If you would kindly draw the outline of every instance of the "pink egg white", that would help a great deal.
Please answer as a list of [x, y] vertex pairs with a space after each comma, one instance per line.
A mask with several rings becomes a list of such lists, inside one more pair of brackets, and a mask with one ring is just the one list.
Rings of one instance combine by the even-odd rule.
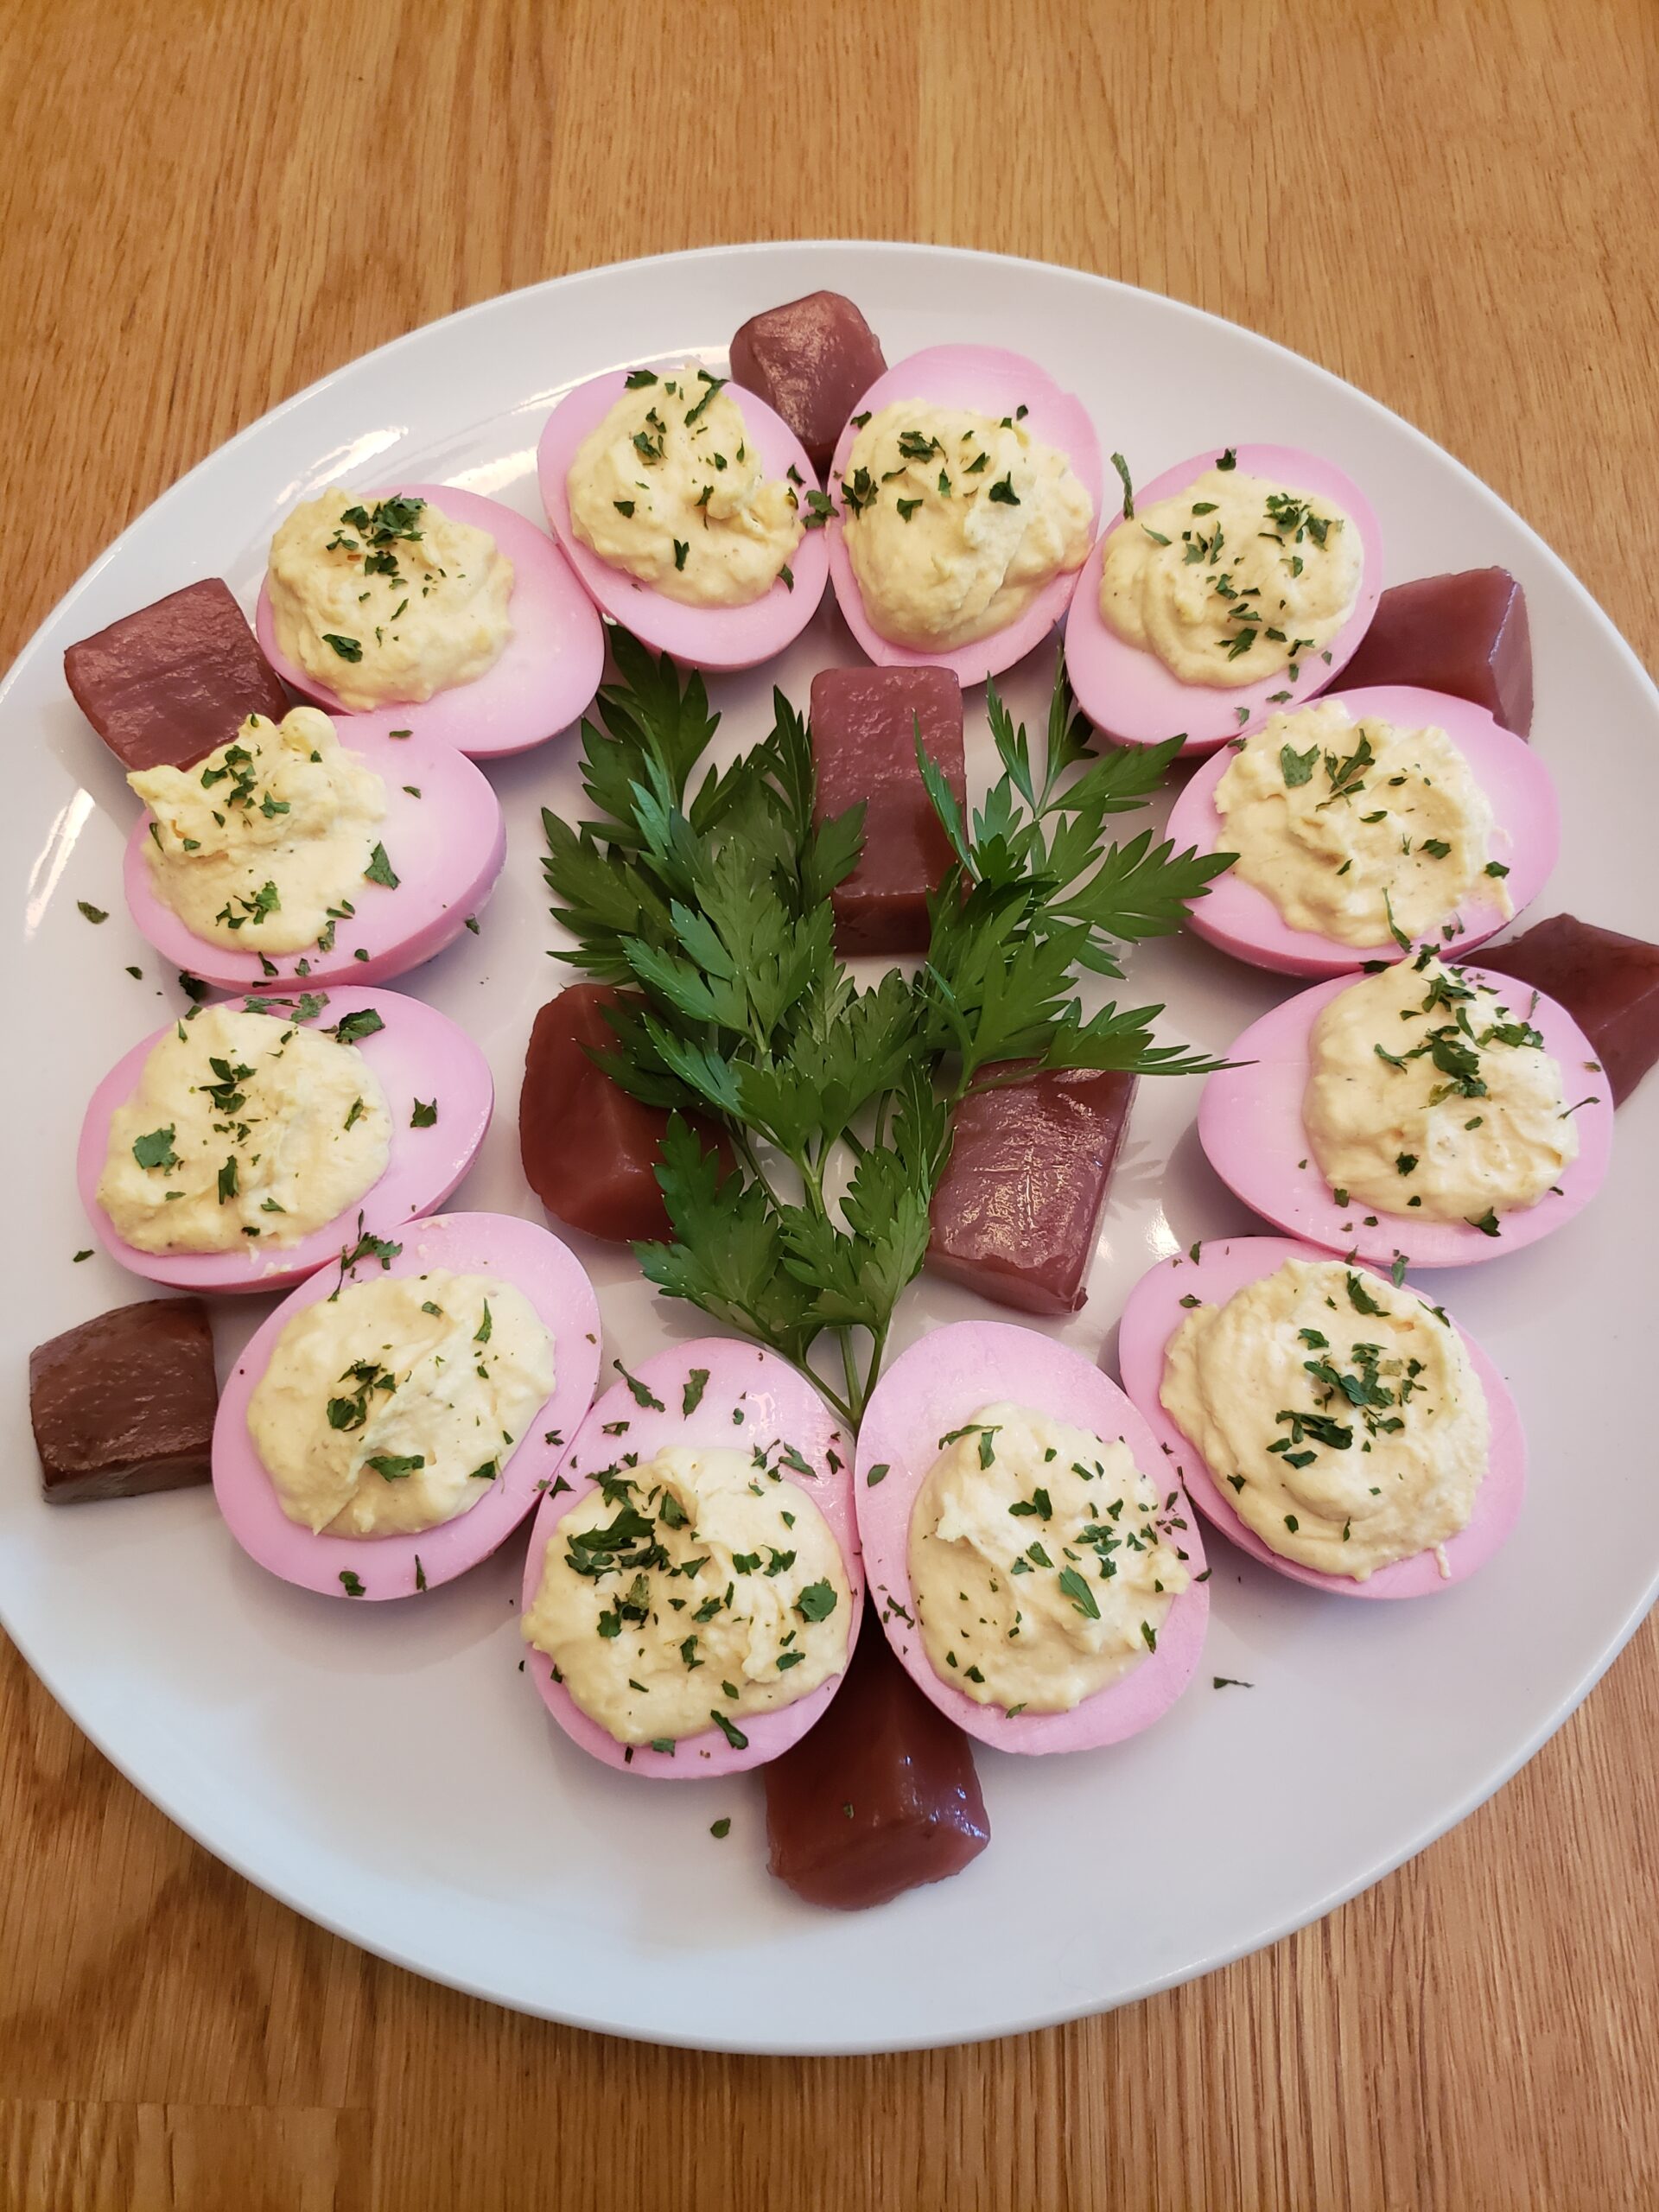
[[[675, 1446], [734, 1448], [755, 1456], [817, 1504], [839, 1545], [852, 1596], [847, 1646], [849, 1654], [856, 1643], [865, 1590], [852, 1497], [852, 1445], [810, 1382], [781, 1357], [750, 1344], [725, 1338], [684, 1342], [651, 1357], [597, 1399], [538, 1510], [532, 1530], [523, 1587], [522, 1609], [528, 1614], [540, 1588], [546, 1554], [563, 1519], [591, 1493], [598, 1480]], [[545, 1654], [531, 1648], [526, 1669], [556, 1722], [575, 1743], [604, 1764], [655, 1779], [695, 1780], [748, 1770], [775, 1758], [802, 1737], [825, 1709], [844, 1677], [838, 1673], [791, 1705], [736, 1717], [729, 1737], [715, 1724], [678, 1740], [671, 1752], [620, 1743], [577, 1705]]]
[[[530, 749], [575, 722], [590, 704], [601, 680], [604, 652], [601, 625], [558, 547], [537, 524], [499, 500], [442, 484], [408, 483], [359, 494], [365, 501], [412, 497], [430, 502], [449, 518], [488, 531], [515, 569], [507, 612], [513, 632], [499, 659], [480, 677], [437, 692], [426, 701], [398, 702], [391, 715], [394, 724], [478, 760], [506, 756]], [[262, 582], [256, 610], [256, 631], [261, 648], [283, 680], [302, 696], [333, 715], [347, 715], [335, 693], [289, 661], [277, 645], [268, 585]]]
[[248, 923], [232, 947], [199, 938], [156, 893], [148, 858], [151, 816], [145, 813], [131, 832], [124, 860], [124, 886], [131, 916], [141, 932], [169, 963], [226, 990], [301, 989], [389, 981], [432, 957], [455, 939], [486, 902], [505, 860], [505, 830], [500, 804], [483, 772], [441, 739], [403, 734], [404, 709], [391, 709], [340, 718], [335, 728], [340, 742], [384, 779], [387, 810], [372, 832], [386, 856], [385, 872], [357, 886], [327, 933], [330, 943], [267, 957], [257, 948], [257, 923]]
[[1479, 1263], [1534, 1243], [1572, 1218], [1599, 1191], [1610, 1162], [1614, 1119], [1611, 1095], [1586, 1037], [1563, 1007], [1509, 977], [1468, 966], [1470, 980], [1497, 988], [1513, 1015], [1530, 1021], [1560, 1067], [1578, 1127], [1580, 1153], [1563, 1170], [1557, 1187], [1531, 1206], [1495, 1214], [1497, 1234], [1466, 1221], [1424, 1220], [1405, 1205], [1409, 1180], [1402, 1177], [1402, 1211], [1392, 1213], [1338, 1198], [1319, 1168], [1303, 1120], [1303, 1102], [1311, 1071], [1313, 1024], [1325, 1007], [1362, 978], [1353, 974], [1333, 977], [1292, 996], [1249, 1027], [1228, 1050], [1229, 1065], [1208, 1078], [1200, 1098], [1198, 1128], [1201, 1146], [1217, 1174], [1252, 1210], [1275, 1225], [1335, 1252], [1354, 1255], [1384, 1268], [1400, 1262], [1427, 1268]]
[[[364, 1230], [384, 1237], [442, 1204], [469, 1170], [491, 1121], [494, 1095], [489, 1067], [478, 1046], [455, 1023], [420, 1001], [395, 993], [353, 987], [283, 997], [270, 994], [247, 1001], [250, 1009], [269, 1014], [278, 1028], [292, 1021], [329, 1031], [341, 1024], [385, 1090], [391, 1122], [390, 1160], [379, 1179], [347, 1211], [289, 1245], [267, 1245], [251, 1238], [229, 1252], [145, 1252], [124, 1242], [97, 1199], [113, 1113], [136, 1091], [148, 1054], [175, 1027], [156, 1031], [124, 1055], [97, 1087], [84, 1117], [77, 1153], [77, 1185], [92, 1229], [112, 1257], [136, 1274], [175, 1288], [215, 1294], [276, 1291], [334, 1262]], [[416, 1102], [435, 1109], [436, 1119], [414, 1125]], [[364, 1033], [370, 1014], [383, 1025]]]
[[[537, 465], [543, 502], [554, 535], [594, 604], [646, 645], [686, 667], [717, 672], [743, 670], [777, 657], [805, 628], [823, 596], [829, 567], [822, 528], [809, 528], [780, 575], [762, 596], [745, 605], [706, 607], [682, 603], [601, 558], [576, 536], [571, 519], [566, 480], [578, 449], [624, 392], [631, 371], [616, 369], [577, 385], [556, 404], [538, 442]], [[795, 489], [805, 519], [810, 495], [818, 493], [817, 479], [798, 440], [763, 399], [728, 381], [723, 392], [738, 404], [768, 480], [787, 479]]]
[[1262, 1236], [1212, 1240], [1152, 1267], [1131, 1292], [1120, 1325], [1119, 1362], [1127, 1391], [1157, 1439], [1166, 1464], [1180, 1476], [1193, 1503], [1227, 1539], [1254, 1559], [1292, 1580], [1343, 1597], [1363, 1599], [1408, 1599], [1435, 1593], [1470, 1577], [1499, 1549], [1516, 1523], [1524, 1499], [1528, 1454], [1520, 1416], [1505, 1382], [1487, 1354], [1459, 1327], [1458, 1331], [1485, 1395], [1490, 1421], [1490, 1459], [1468, 1525], [1443, 1546], [1447, 1572], [1443, 1577], [1434, 1551], [1427, 1551], [1379, 1569], [1365, 1580], [1330, 1574], [1281, 1557], [1241, 1520], [1208, 1465], [1163, 1408], [1160, 1396], [1167, 1344], [1186, 1316], [1185, 1299], [1218, 1306], [1245, 1286], [1272, 1274], [1289, 1258], [1323, 1262], [1332, 1255], [1290, 1239]]
[[[1514, 914], [1518, 916], [1544, 887], [1560, 854], [1560, 802], [1549, 772], [1533, 748], [1475, 703], [1413, 686], [1378, 686], [1325, 696], [1345, 707], [1352, 721], [1380, 718], [1402, 729], [1441, 728], [1461, 753], [1494, 812], [1488, 860], [1508, 869], [1504, 881]], [[1325, 976], [1351, 970], [1363, 960], [1400, 958], [1402, 950], [1391, 937], [1375, 945], [1354, 945], [1288, 925], [1268, 894], [1230, 870], [1188, 909], [1194, 933], [1243, 961], [1283, 974]], [[1179, 849], [1192, 846], [1204, 854], [1227, 849], [1227, 827], [1215, 804], [1215, 791], [1234, 756], [1231, 745], [1198, 767], [1172, 807], [1167, 832]], [[1510, 918], [1492, 899], [1475, 893], [1447, 916], [1441, 940], [1461, 957], [1496, 934]]]
[[[1303, 494], [1334, 502], [1344, 509], [1360, 533], [1363, 553], [1361, 584], [1353, 611], [1326, 648], [1305, 653], [1294, 677], [1287, 671], [1249, 685], [1232, 687], [1188, 683], [1177, 677], [1154, 652], [1129, 644], [1108, 626], [1099, 610], [1104, 546], [1118, 531], [1142, 529], [1139, 518], [1118, 516], [1095, 546], [1080, 575], [1067, 625], [1065, 660], [1079, 706], [1097, 728], [1117, 743], [1147, 745], [1184, 734], [1183, 754], [1199, 755], [1261, 726], [1274, 711], [1305, 702], [1335, 681], [1363, 639], [1382, 588], [1382, 539], [1376, 517], [1359, 488], [1334, 464], [1289, 446], [1246, 444], [1236, 448], [1237, 467]], [[1211, 449], [1188, 458], [1135, 490], [1136, 513], [1180, 493], [1216, 465], [1217, 452]]]
[[[328, 1597], [382, 1600], [421, 1594], [463, 1573], [494, 1552], [523, 1521], [556, 1474], [592, 1399], [600, 1361], [601, 1319], [593, 1287], [572, 1252], [548, 1230], [516, 1216], [455, 1212], [406, 1224], [393, 1240], [313, 1274], [272, 1313], [249, 1342], [223, 1389], [213, 1436], [213, 1479], [218, 1507], [238, 1544], [257, 1564], [293, 1584]], [[296, 1313], [332, 1295], [340, 1283], [372, 1280], [383, 1268], [401, 1277], [439, 1269], [483, 1275], [512, 1284], [527, 1299], [552, 1335], [556, 1384], [478, 1503], [451, 1522], [418, 1533], [362, 1538], [315, 1532], [288, 1518], [247, 1428], [248, 1403], [283, 1330]]]
[[[1209, 1599], [1204, 1544], [1147, 1422], [1109, 1376], [1071, 1349], [1033, 1329], [998, 1322], [970, 1321], [935, 1328], [893, 1362], [871, 1397], [860, 1432], [855, 1493], [869, 1592], [893, 1651], [919, 1688], [942, 1712], [973, 1737], [1003, 1751], [1033, 1754], [1094, 1749], [1127, 1739], [1157, 1721], [1185, 1688], [1198, 1664], [1207, 1625]], [[948, 1439], [988, 1403], [1018, 1402], [1111, 1442], [1121, 1439], [1159, 1493], [1172, 1542], [1185, 1558], [1192, 1581], [1173, 1601], [1152, 1652], [1129, 1672], [1066, 1712], [1013, 1713], [976, 1702], [935, 1673], [920, 1634], [909, 1564], [910, 1529], [916, 1496]]]
[[925, 400], [995, 417], [1020, 417], [1033, 438], [1064, 453], [1087, 493], [1096, 517], [1102, 499], [1102, 461], [1094, 425], [1080, 398], [1065, 391], [1034, 361], [1017, 353], [986, 345], [948, 345], [923, 349], [889, 368], [865, 393], [836, 443], [828, 487], [838, 510], [828, 526], [830, 575], [841, 612], [857, 642], [872, 661], [881, 666], [941, 666], [953, 671], [964, 688], [1002, 673], [1043, 642], [1066, 612], [1077, 582], [1077, 570], [1056, 575], [1017, 619], [986, 638], [946, 651], [920, 651], [882, 638], [869, 619], [846, 549], [839, 512], [839, 486], [861, 418], [902, 400]]

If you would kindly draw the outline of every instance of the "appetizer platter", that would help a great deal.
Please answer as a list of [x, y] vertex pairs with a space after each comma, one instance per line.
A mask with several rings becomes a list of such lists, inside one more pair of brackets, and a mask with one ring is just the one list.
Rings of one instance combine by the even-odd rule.
[[[1659, 965], [1642, 828], [1659, 796], [1659, 699], [1605, 618], [1522, 522], [1418, 434], [1312, 366], [1185, 308], [1072, 272], [924, 248], [777, 245], [601, 270], [485, 304], [340, 371], [233, 440], [138, 519], [57, 608], [0, 689], [16, 790], [0, 864], [25, 916], [14, 1019], [44, 1045], [4, 1109], [31, 1165], [5, 1315], [18, 1395], [0, 1527], [0, 1619], [78, 1722], [171, 1815], [249, 1877], [372, 1950], [498, 2001], [612, 2031], [728, 2049], [831, 2051], [956, 2041], [1074, 2017], [1200, 1973], [1327, 1910], [1462, 1817], [1538, 1746], [1614, 1656], [1659, 1585], [1659, 1499], [1629, 1452], [1586, 1451], [1586, 1402], [1630, 1422], [1654, 1172]], [[1568, 1508], [1589, 1504], [1596, 1543], [1562, 1545]], [[1058, 1889], [1096, 1909], [1033, 1914]]]

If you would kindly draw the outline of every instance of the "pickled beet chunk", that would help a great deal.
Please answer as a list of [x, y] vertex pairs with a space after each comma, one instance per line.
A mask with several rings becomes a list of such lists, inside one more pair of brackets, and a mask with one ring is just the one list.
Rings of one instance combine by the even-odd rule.
[[29, 1361], [30, 1414], [46, 1501], [63, 1504], [128, 1497], [207, 1482], [210, 1478], [212, 1436], [219, 1395], [207, 1310], [197, 1298], [147, 1300], [111, 1310], [48, 1340], [31, 1351]]
[[927, 900], [950, 867], [952, 849], [924, 786], [916, 760], [916, 725], [928, 756], [938, 764], [960, 806], [966, 806], [963, 702], [959, 680], [949, 669], [907, 668], [831, 668], [814, 677], [810, 697], [810, 733], [817, 772], [816, 821], [835, 817], [862, 800], [866, 807], [862, 854], [855, 868], [831, 893], [837, 949], [842, 955], [921, 951], [929, 944]]
[[795, 433], [820, 476], [827, 468], [841, 432], [860, 398], [887, 367], [880, 344], [855, 303], [842, 295], [824, 289], [765, 311], [741, 325], [730, 343], [730, 366], [734, 382], [765, 400]]
[[1471, 957], [1474, 965], [1514, 976], [1562, 1005], [1586, 1033], [1616, 1105], [1627, 1098], [1659, 1058], [1659, 946], [1561, 914], [1536, 924], [1508, 944], [1483, 947]]
[[[569, 987], [537, 1011], [529, 1042], [519, 1109], [520, 1149], [526, 1179], [550, 1214], [569, 1226], [598, 1237], [623, 1242], [665, 1238], [671, 1233], [669, 1217], [654, 1172], [669, 1117], [666, 1111], [644, 1103], [622, 1089], [589, 1057], [589, 1052], [613, 1052], [618, 1041], [603, 1010], [629, 1001], [610, 986], [581, 982]], [[688, 1117], [708, 1147], [728, 1159], [728, 1148], [719, 1131], [695, 1117]]]
[[89, 721], [129, 772], [162, 765], [188, 768], [230, 740], [250, 714], [280, 721], [288, 710], [287, 695], [257, 642], [248, 621], [223, 580], [208, 578], [175, 592], [67, 648], [64, 657], [67, 685]]
[[1409, 581], [1382, 591], [1370, 628], [1340, 678], [1343, 690], [1386, 683], [1420, 686], [1467, 699], [1486, 709], [1503, 728], [1525, 737], [1529, 732], [1534, 706], [1534, 683], [1529, 620], [1523, 588], [1504, 569], [1490, 568]]
[[954, 1109], [952, 1154], [932, 1199], [929, 1268], [996, 1302], [1036, 1314], [1059, 1315], [1082, 1306], [1109, 1180], [1127, 1131], [1135, 1077], [1113, 1071], [1046, 1071], [1004, 1085], [981, 1086]]
[[803, 1738], [765, 1768], [770, 1872], [810, 1903], [848, 1911], [880, 1904], [910, 1889], [957, 1874], [987, 1847], [990, 1831], [968, 1738], [927, 1700], [894, 1657], [878, 1623], [874, 1593], [844, 1681], [823, 1715]]

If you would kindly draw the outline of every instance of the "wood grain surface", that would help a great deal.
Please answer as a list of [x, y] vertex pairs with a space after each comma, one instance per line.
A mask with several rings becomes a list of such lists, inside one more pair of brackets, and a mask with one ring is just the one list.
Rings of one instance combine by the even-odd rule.
[[[1649, 0], [1427, 3], [1019, 0], [4, 0], [0, 9], [1, 661], [118, 530], [196, 459], [301, 385], [392, 335], [493, 292], [614, 257], [753, 236], [864, 235], [956, 242], [1074, 263], [1185, 299], [1274, 335], [1377, 395], [1465, 461], [1547, 535], [1653, 665], [1659, 639], [1653, 581], [1659, 15]], [[982, 2208], [1649, 2207], [1659, 2202], [1659, 1946], [1656, 1933], [1659, 1639], [1650, 1621], [1584, 1709], [1497, 1799], [1399, 1874], [1270, 1953], [1119, 2015], [996, 2045], [887, 2060], [766, 2063], [638, 2049], [506, 2015], [372, 1961], [249, 1888], [174, 1830], [79, 1736], [7, 1647], [0, 1665], [0, 2202], [9, 2207], [398, 2212], [503, 2206]]]

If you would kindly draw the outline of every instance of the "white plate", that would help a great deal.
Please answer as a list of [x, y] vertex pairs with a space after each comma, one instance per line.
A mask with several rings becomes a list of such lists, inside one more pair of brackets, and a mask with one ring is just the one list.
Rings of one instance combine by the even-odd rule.
[[[0, 1516], [0, 1618], [88, 1735], [169, 1815], [255, 1882], [374, 1952], [511, 2006], [642, 2037], [767, 2052], [887, 2049], [985, 2037], [1097, 2011], [1205, 1971], [1319, 1915], [1421, 1847], [1491, 1793], [1559, 1725], [1632, 1630], [1659, 1580], [1659, 1489], [1643, 1449], [1651, 1255], [1637, 1232], [1659, 1209], [1659, 1080], [1620, 1113], [1620, 1147], [1605, 1196], [1548, 1243], [1434, 1284], [1511, 1376], [1531, 1433], [1534, 1486], [1516, 1538], [1482, 1576], [1440, 1599], [1402, 1607], [1334, 1605], [1217, 1548], [1211, 1643], [1199, 1681], [1156, 1729], [1112, 1752], [1033, 1761], [978, 1751], [995, 1840], [964, 1876], [861, 1916], [814, 1911], [767, 1877], [759, 1777], [661, 1789], [590, 1763], [556, 1732], [517, 1665], [520, 1541], [463, 1582], [407, 1605], [360, 1610], [316, 1599], [266, 1576], [229, 1541], [207, 1491], [57, 1510], [37, 1499], [21, 1382], [28, 1345], [143, 1288], [86, 1246], [72, 1164], [82, 1104], [103, 1071], [180, 996], [125, 918], [119, 871], [131, 802], [62, 683], [61, 647], [161, 592], [217, 570], [251, 607], [270, 531], [291, 503], [334, 480], [451, 480], [536, 513], [533, 447], [554, 396], [605, 367], [691, 347], [715, 354], [752, 311], [823, 284], [859, 300], [893, 359], [924, 344], [1011, 334], [1092, 405], [1102, 435], [1142, 478], [1207, 442], [1280, 439], [1325, 452], [1366, 486], [1381, 515], [1394, 577], [1500, 562], [1527, 587], [1538, 662], [1537, 740], [1564, 786], [1565, 858], [1541, 906], [1652, 934], [1650, 825], [1659, 816], [1659, 702], [1631, 654], [1558, 559], [1466, 471], [1366, 397], [1259, 339], [1169, 302], [1061, 269], [918, 246], [779, 244], [598, 270], [483, 304], [345, 368], [241, 434], [143, 515], [56, 608], [0, 690], [8, 803], [0, 815], [0, 878], [14, 912], [4, 1134], [12, 1206], [3, 1311], [10, 1395]], [[514, 1106], [529, 1020], [558, 980], [539, 874], [538, 806], [575, 803], [571, 742], [490, 767], [509, 814], [509, 863], [481, 931], [403, 981], [469, 1027], [493, 1058], [501, 1104], [460, 1205], [535, 1213], [518, 1168]], [[1059, 1332], [1094, 1355], [1143, 1267], [1193, 1238], [1252, 1225], [1202, 1162], [1192, 1129], [1196, 1082], [1144, 1083], [1084, 1312]], [[1166, 1031], [1218, 1049], [1287, 988], [1186, 938], [1135, 957], [1132, 995], [1170, 1001]], [[652, 1296], [625, 1253], [582, 1246], [605, 1304], [607, 1354], [635, 1358], [702, 1321]], [[815, 667], [855, 655], [826, 611], [783, 662], [714, 686], [730, 735], [759, 732], [774, 677], [802, 704]], [[985, 1307], [925, 1279], [905, 1303], [897, 1343]], [[1027, 718], [1041, 713], [1049, 663], [1040, 656], [1007, 687]], [[264, 1302], [221, 1311], [221, 1354], [240, 1344]], [[75, 900], [111, 910], [94, 929]]]

